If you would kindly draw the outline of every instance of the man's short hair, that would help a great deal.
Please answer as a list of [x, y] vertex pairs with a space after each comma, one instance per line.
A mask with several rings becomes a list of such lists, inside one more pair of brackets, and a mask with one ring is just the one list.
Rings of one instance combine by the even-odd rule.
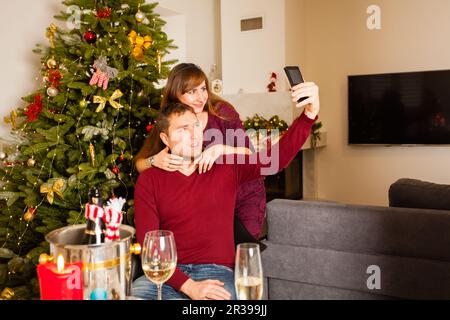
[[156, 123], [156, 127], [160, 133], [161, 132], [167, 133], [170, 124], [169, 122], [169, 118], [173, 115], [181, 115], [185, 113], [186, 112], [191, 112], [195, 114], [193, 108], [185, 104], [181, 103], [177, 102], [179, 103], [168, 103], [163, 110], [160, 111], [157, 118]]

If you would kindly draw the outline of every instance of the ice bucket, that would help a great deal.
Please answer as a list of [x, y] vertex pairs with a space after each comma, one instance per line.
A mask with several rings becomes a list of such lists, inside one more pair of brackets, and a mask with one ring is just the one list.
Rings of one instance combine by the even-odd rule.
[[50, 244], [50, 251], [51, 255], [54, 260], [60, 255], [69, 263], [81, 262], [83, 266], [82, 271], [83, 276], [84, 300], [115, 300], [124, 300], [129, 295], [131, 287], [131, 254], [140, 254], [140, 245], [132, 245], [132, 239], [135, 233], [135, 228], [125, 225], [121, 225], [119, 229], [120, 233], [120, 240], [115, 241], [98, 245], [81, 245], [86, 225], [74, 225], [52, 231], [51, 233], [47, 234], [46, 239]]

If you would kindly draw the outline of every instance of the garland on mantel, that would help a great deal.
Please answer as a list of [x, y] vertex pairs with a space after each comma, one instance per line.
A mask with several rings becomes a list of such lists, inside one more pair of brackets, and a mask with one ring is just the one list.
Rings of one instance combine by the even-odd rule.
[[[256, 131], [256, 133], [252, 134], [251, 138], [255, 138], [259, 140], [261, 132], [258, 130], [266, 130], [265, 135], [270, 136], [273, 130], [278, 129], [280, 136], [287, 131], [288, 127], [287, 123], [276, 115], [271, 117], [269, 120], [257, 114], [251, 118], [247, 117], [243, 124], [246, 130], [252, 129]], [[313, 124], [311, 131], [311, 147], [314, 149], [321, 138], [321, 134], [320, 130], [322, 127], [322, 122], [318, 121]]]
[[270, 134], [272, 130], [277, 129], [281, 133], [282, 133], [288, 130], [288, 126], [285, 121], [280, 119], [277, 115], [273, 116], [268, 120], [263, 117], [256, 114], [255, 116], [244, 121], [244, 126], [246, 130], [253, 129], [257, 131], [261, 129], [263, 130], [267, 130], [267, 134]]

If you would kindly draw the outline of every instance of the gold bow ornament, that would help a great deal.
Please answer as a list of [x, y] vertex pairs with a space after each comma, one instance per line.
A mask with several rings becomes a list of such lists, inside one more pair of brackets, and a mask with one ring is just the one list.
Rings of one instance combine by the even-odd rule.
[[6, 287], [5, 288], [1, 293], [0, 296], [0, 300], [10, 300], [14, 297], [15, 293], [13, 289]]
[[13, 110], [10, 115], [9, 117], [4, 117], [4, 122], [12, 125], [13, 129], [16, 129], [17, 125], [16, 119], [18, 115], [16, 111], [17, 110]]
[[49, 38], [50, 43], [52, 48], [55, 48], [54, 42], [55, 36], [57, 29], [56, 25], [52, 23], [48, 29], [46, 33], [46, 37]]
[[152, 37], [148, 35], [143, 37], [139, 35], [138, 35], [134, 30], [129, 33], [128, 38], [130, 42], [134, 47], [132, 51], [132, 53], [133, 57], [137, 60], [143, 60], [144, 58], [144, 50], [146, 50], [150, 48], [152, 44]]
[[94, 96], [93, 101], [95, 104], [99, 104], [99, 105], [96, 110], [97, 113], [102, 111], [105, 107], [107, 102], [114, 108], [118, 110], [119, 109], [124, 108], [124, 106], [119, 103], [115, 101], [123, 96], [123, 93], [118, 89], [113, 92], [113, 93], [109, 99], [106, 98], [101, 96]]
[[63, 192], [66, 188], [66, 184], [65, 180], [61, 179], [57, 179], [52, 182], [50, 182], [50, 181], [41, 185], [40, 190], [41, 193], [46, 193], [47, 195], [47, 199], [50, 204], [53, 204], [54, 198], [54, 194], [56, 194], [61, 198], [63, 198]]

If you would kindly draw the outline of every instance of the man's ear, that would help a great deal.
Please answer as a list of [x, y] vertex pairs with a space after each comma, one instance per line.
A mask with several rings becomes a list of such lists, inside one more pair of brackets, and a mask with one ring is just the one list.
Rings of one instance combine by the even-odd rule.
[[160, 134], [160, 138], [163, 143], [168, 147], [169, 147], [169, 142], [168, 135], [166, 133], [162, 132]]

